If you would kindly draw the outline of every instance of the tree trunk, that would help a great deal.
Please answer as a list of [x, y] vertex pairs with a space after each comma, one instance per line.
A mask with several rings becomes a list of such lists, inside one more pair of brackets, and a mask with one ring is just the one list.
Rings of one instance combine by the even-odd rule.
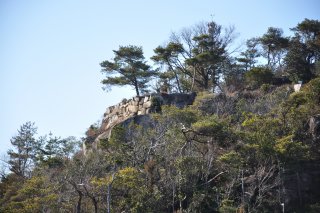
[[136, 86], [136, 92], [137, 96], [140, 96], [139, 91], [139, 90]]
[[111, 191], [111, 184], [108, 184], [107, 199], [107, 213], [110, 213], [110, 209], [111, 197], [111, 193], [110, 195]]
[[174, 70], [169, 61], [167, 61], [168, 64], [170, 68], [170, 70], [174, 72], [176, 81], [177, 83], [177, 85], [179, 93], [182, 93], [180, 84], [178, 76], [176, 71]]
[[134, 84], [136, 92], [136, 95], [139, 96], [140, 94], [139, 93], [139, 89], [137, 81], [135, 81]]
[[175, 185], [173, 182], [172, 189], [172, 209], [174, 213], [175, 210]]
[[95, 211], [93, 212], [98, 213], [98, 204], [97, 200], [93, 198], [92, 201], [93, 202]]
[[93, 194], [90, 194], [86, 186], [84, 184], [84, 188], [86, 192], [86, 194], [91, 200], [94, 206], [95, 211], [93, 212], [98, 213], [98, 202], [96, 198], [95, 198]]
[[194, 70], [192, 79], [191, 92], [193, 92], [195, 81], [196, 69], [194, 66]]
[[297, 182], [297, 186], [299, 201], [300, 207], [304, 206], [303, 205], [302, 195], [301, 190], [301, 182], [299, 172], [296, 172]]
[[82, 192], [78, 191], [79, 198], [77, 204], [76, 211], [77, 213], [81, 213], [81, 208], [82, 196]]

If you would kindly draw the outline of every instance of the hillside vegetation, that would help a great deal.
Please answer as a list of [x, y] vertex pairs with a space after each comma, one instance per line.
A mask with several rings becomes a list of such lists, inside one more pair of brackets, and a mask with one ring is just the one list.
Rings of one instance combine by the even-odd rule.
[[[162, 65], [155, 70], [144, 61], [142, 48], [133, 46], [121, 47], [116, 51], [114, 60], [101, 62], [104, 73], [111, 73], [103, 82], [107, 87], [117, 85], [132, 85], [138, 96], [151, 90], [147, 84], [149, 78], [154, 77], [158, 82], [153, 89], [163, 93], [172, 92], [183, 93], [196, 91], [197, 95], [192, 105], [182, 108], [159, 104], [156, 99], [151, 101], [158, 106], [153, 113], [143, 116], [143, 123], [134, 118], [113, 127], [110, 138], [96, 139], [104, 130], [101, 123], [91, 125], [86, 132], [86, 137], [79, 141], [72, 137], [63, 139], [52, 135], [37, 137], [37, 129], [33, 123], [28, 122], [20, 127], [16, 136], [11, 139], [13, 150], [8, 150], [10, 172], [3, 172], [0, 187], [0, 212], [185, 212], [320, 212], [320, 79], [319, 74], [320, 44], [320, 21], [306, 19], [294, 28], [295, 36], [289, 38], [282, 35], [281, 29], [271, 27], [262, 37], [247, 40], [247, 49], [236, 57], [232, 56], [228, 48], [232, 41], [232, 28], [223, 29], [220, 25], [210, 22], [173, 35], [167, 46], [156, 48], [153, 60]], [[80, 150], [79, 143], [85, 143], [87, 147], [98, 139], [97, 149]], [[299, 81], [303, 82], [301, 90], [295, 92], [292, 85]], [[264, 58], [265, 64], [258, 64], [259, 57]]]

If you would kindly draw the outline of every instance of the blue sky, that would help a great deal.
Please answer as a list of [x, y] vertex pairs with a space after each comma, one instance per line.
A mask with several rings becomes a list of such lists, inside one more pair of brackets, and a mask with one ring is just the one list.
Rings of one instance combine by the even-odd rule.
[[55, 135], [64, 137], [71, 136], [82, 137], [89, 126], [101, 118], [106, 107], [117, 103], [124, 98], [131, 98], [134, 94], [134, 90], [127, 88], [116, 88], [108, 93], [102, 90], [100, 82], [103, 78], [100, 69], [99, 63], [114, 56], [112, 50], [116, 49], [121, 45], [142, 45], [147, 59], [153, 55], [153, 49], [167, 41], [172, 31], [178, 31], [184, 27], [191, 26], [202, 21], [208, 21], [212, 19], [223, 26], [234, 25], [239, 34], [238, 43], [252, 37], [260, 36], [267, 31], [268, 27], [282, 27], [286, 35], [290, 33], [289, 28], [294, 27], [305, 18], [314, 19], [320, 19], [320, 0], [272, 0], [264, 1], [244, 0], [240, 1], [223, 0], [199, 0], [195, 1], [169, 0], [153, 1], [149, 0], [123, 1], [113, 1], [57, 0], [53, 1], [45, 0], [0, 0], [0, 155], [4, 154], [10, 147], [10, 138], [15, 135], [19, 126], [28, 121], [35, 121], [40, 136], [51, 132]]

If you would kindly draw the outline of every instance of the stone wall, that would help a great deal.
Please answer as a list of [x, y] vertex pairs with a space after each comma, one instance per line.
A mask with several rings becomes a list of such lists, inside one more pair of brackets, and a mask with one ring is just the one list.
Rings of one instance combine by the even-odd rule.
[[177, 107], [182, 108], [193, 103], [194, 99], [196, 95], [195, 93], [185, 94], [171, 94], [162, 93], [158, 94], [154, 94], [142, 96], [137, 96], [132, 98], [128, 100], [124, 99], [121, 103], [107, 108], [102, 122], [101, 131], [104, 132], [97, 137], [96, 142], [100, 139], [110, 138], [112, 128], [116, 125], [125, 121], [130, 118], [134, 117], [138, 115], [145, 115], [158, 111], [161, 105], [173, 105]]
[[149, 114], [151, 109], [152, 101], [151, 103], [152, 96], [150, 95], [146, 95], [148, 96], [138, 96], [128, 100], [125, 99], [120, 103], [116, 105], [108, 107], [105, 111], [102, 126], [102, 130], [106, 130], [111, 128], [117, 124], [122, 122], [127, 119], [134, 116], [139, 115]]

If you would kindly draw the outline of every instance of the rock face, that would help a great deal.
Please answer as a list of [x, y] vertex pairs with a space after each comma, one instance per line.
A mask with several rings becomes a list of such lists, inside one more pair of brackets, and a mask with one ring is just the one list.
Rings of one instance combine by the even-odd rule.
[[182, 108], [192, 104], [196, 96], [196, 93], [184, 94], [171, 94], [161, 93], [159, 94], [154, 94], [142, 96], [136, 96], [131, 99], [127, 100], [125, 99], [120, 103], [116, 105], [108, 107], [105, 112], [101, 127], [102, 134], [100, 134], [92, 145], [92, 148], [96, 148], [98, 143], [100, 139], [106, 139], [110, 137], [111, 133], [113, 127], [128, 120], [128, 119], [135, 121], [136, 119], [130, 119], [131, 118], [139, 117], [145, 115], [147, 115], [151, 113], [160, 111], [162, 105], [173, 105], [179, 108]]
[[294, 90], [295, 92], [299, 92], [301, 88], [301, 85], [303, 84], [295, 84], [294, 86]]
[[320, 140], [320, 114], [313, 116], [309, 119], [309, 132], [312, 136], [312, 138], [314, 142], [319, 142]]

